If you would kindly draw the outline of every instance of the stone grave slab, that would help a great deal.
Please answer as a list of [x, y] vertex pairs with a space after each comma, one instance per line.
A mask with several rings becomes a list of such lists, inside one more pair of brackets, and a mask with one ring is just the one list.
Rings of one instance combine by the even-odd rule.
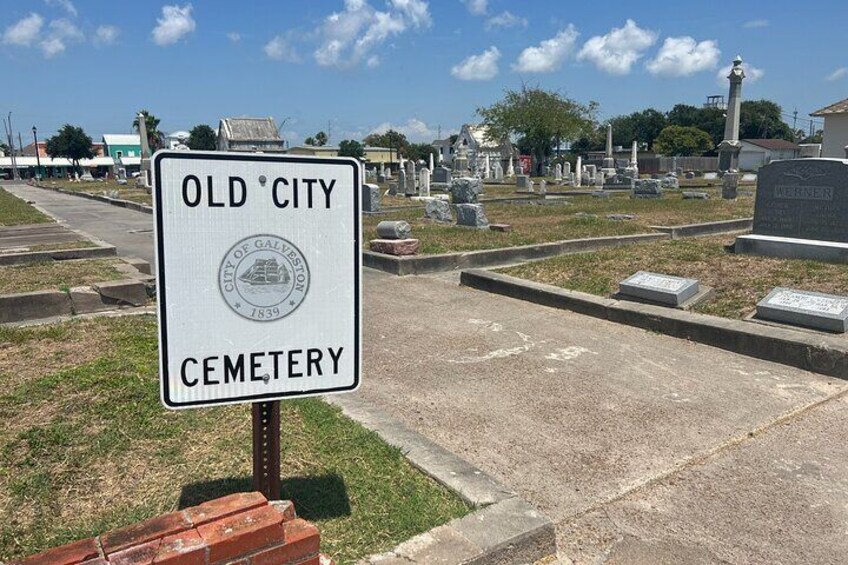
[[764, 299], [757, 304], [757, 318], [832, 332], [845, 333], [848, 329], [848, 296], [842, 296], [778, 287], [770, 292]]
[[691, 191], [684, 191], [682, 194], [683, 199], [700, 199], [705, 200], [710, 198], [710, 194], [705, 192]]
[[708, 298], [712, 293], [709, 287], [702, 289], [699, 280], [643, 271], [639, 271], [630, 277], [619, 283], [619, 291], [613, 296], [614, 298], [640, 301], [686, 309]]

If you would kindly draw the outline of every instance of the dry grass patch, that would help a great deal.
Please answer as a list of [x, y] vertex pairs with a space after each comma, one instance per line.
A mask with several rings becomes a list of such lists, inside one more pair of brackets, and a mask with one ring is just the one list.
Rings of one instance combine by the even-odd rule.
[[0, 294], [20, 293], [41, 290], [63, 290], [73, 287], [120, 279], [125, 276], [116, 268], [120, 260], [112, 259], [84, 259], [80, 260], [52, 261], [16, 266], [8, 266], [0, 267]]
[[729, 253], [723, 246], [733, 240], [720, 237], [711, 237], [653, 243], [623, 248], [613, 248], [592, 253], [569, 255], [501, 270], [506, 274], [557, 286], [607, 297], [617, 290], [619, 282], [640, 270], [652, 271], [670, 275], [695, 278], [716, 290], [715, 298], [696, 307], [699, 312], [730, 318], [742, 318], [754, 310], [756, 305], [773, 287], [780, 286], [843, 295], [848, 294], [848, 266], [809, 261], [777, 259]]
[[0, 226], [12, 226], [30, 224], [49, 223], [54, 221], [40, 212], [34, 207], [0, 187]]
[[[26, 379], [16, 379], [16, 365], [6, 365], [7, 359], [0, 360], [0, 418], [15, 425], [0, 427], [0, 560], [8, 560], [237, 491], [251, 490], [251, 425], [248, 405], [177, 411], [164, 410], [159, 401], [156, 319], [151, 316], [94, 319], [31, 329], [3, 329], [0, 340], [12, 352], [33, 346], [42, 351], [61, 340], [70, 345], [65, 358], [79, 361], [49, 366]], [[322, 531], [322, 548], [335, 556], [338, 563], [351, 563], [365, 555], [389, 549], [401, 541], [469, 511], [460, 500], [412, 468], [400, 452], [318, 399], [282, 403], [282, 496], [293, 500], [300, 516], [315, 522]], [[31, 360], [37, 364], [48, 353], [44, 350]]]
[[[608, 199], [600, 199], [589, 196], [576, 196], [548, 205], [529, 203], [493, 203], [484, 205], [489, 222], [512, 224], [512, 231], [504, 233], [437, 224], [423, 218], [423, 209], [419, 208], [366, 217], [363, 221], [364, 245], [376, 237], [376, 225], [383, 220], [406, 220], [413, 226], [413, 237], [421, 240], [421, 254], [433, 254], [525, 245], [571, 239], [650, 233], [652, 225], [679, 225], [750, 217], [753, 212], [753, 197], [743, 196], [734, 201], [721, 200], [714, 192], [711, 200], [684, 200], [679, 192], [668, 193], [663, 199], [630, 199], [628, 194], [618, 194]], [[614, 220], [606, 218], [608, 214], [631, 214], [637, 217], [632, 220]]]
[[148, 194], [145, 188], [140, 188], [136, 187], [136, 179], [130, 178], [127, 185], [120, 185], [113, 179], [101, 181], [87, 182], [74, 182], [66, 180], [48, 179], [43, 180], [40, 184], [47, 187], [54, 188], [60, 188], [67, 191], [93, 194], [137, 202], [148, 205], [152, 205], [152, 195]]

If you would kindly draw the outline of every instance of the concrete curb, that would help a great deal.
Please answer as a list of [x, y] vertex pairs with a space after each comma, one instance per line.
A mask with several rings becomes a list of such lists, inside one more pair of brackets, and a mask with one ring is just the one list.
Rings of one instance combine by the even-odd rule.
[[119, 199], [114, 199], [109, 197], [83, 192], [70, 191], [56, 187], [52, 187], [35, 184], [29, 185], [31, 186], [64, 194], [98, 201], [112, 205], [148, 214], [153, 214], [153, 207], [131, 201]]
[[738, 219], [676, 226], [651, 226], [651, 229], [671, 235], [671, 239], [678, 239], [688, 237], [692, 237], [715, 234], [732, 233], [745, 231], [749, 231], [753, 229], [753, 218]]
[[531, 245], [456, 253], [399, 257], [367, 251], [363, 251], [363, 265], [400, 276], [450, 271], [478, 267], [489, 267], [548, 258], [560, 255], [592, 251], [608, 247], [651, 242], [671, 238], [667, 233], [656, 233], [571, 240], [567, 240]]
[[556, 544], [553, 524], [548, 518], [481, 470], [420, 435], [373, 405], [353, 395], [324, 397], [327, 402], [342, 409], [345, 415], [375, 432], [386, 442], [401, 449], [411, 464], [451, 490], [477, 509], [473, 513], [440, 526], [404, 542], [391, 551], [361, 560], [360, 565], [380, 564], [385, 565], [406, 564], [457, 563], [472, 565], [530, 563], [556, 554]]
[[0, 254], [0, 266], [7, 266], [49, 261], [58, 261], [78, 259], [86, 259], [107, 258], [117, 256], [117, 251], [115, 247], [110, 245], [104, 246], [73, 249], [66, 249], [43, 251]]
[[848, 339], [840, 337], [717, 317], [658, 306], [610, 299], [482, 270], [469, 270], [461, 272], [460, 281], [465, 286], [555, 308], [564, 309], [591, 316], [709, 345], [737, 353], [843, 379], [848, 379]]
[[127, 306], [138, 307], [147, 303], [148, 291], [148, 283], [137, 279], [126, 279], [70, 289], [66, 292], [58, 290], [47, 290], [12, 294], [0, 295], [0, 324], [16, 323], [51, 318], [106, 311]]

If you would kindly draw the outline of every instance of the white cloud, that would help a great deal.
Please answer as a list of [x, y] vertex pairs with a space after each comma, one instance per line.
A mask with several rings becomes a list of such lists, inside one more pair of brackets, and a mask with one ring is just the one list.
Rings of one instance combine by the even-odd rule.
[[525, 18], [516, 16], [509, 11], [505, 11], [488, 19], [485, 24], [485, 28], [489, 30], [497, 28], [528, 27], [528, 20]]
[[769, 26], [769, 21], [765, 19], [755, 19], [757, 20], [752, 20], [744, 23], [742, 27], [751, 29], [752, 28], [763, 28]]
[[112, 44], [116, 42], [120, 32], [116, 26], [110, 25], [100, 25], [95, 32], [94, 41], [96, 44], [105, 45]]
[[476, 15], [485, 15], [488, 10], [488, 0], [461, 0], [471, 14]]
[[78, 14], [77, 10], [73, 4], [70, 0], [45, 0], [46, 4], [53, 6], [53, 5], [57, 5], [64, 9], [70, 16], [76, 17]]
[[578, 54], [578, 59], [591, 61], [598, 69], [610, 74], [621, 75], [629, 73], [633, 64], [640, 58], [645, 50], [656, 42], [657, 34], [650, 30], [639, 28], [633, 20], [628, 19], [622, 28], [613, 28], [607, 35], [591, 37], [584, 45]]
[[384, 122], [372, 129], [371, 133], [382, 134], [390, 129], [399, 132], [406, 136], [409, 141], [414, 142], [428, 142], [434, 140], [437, 134], [437, 130], [432, 128], [420, 119], [414, 118], [409, 118], [405, 124], [395, 125], [389, 122]]
[[554, 37], [543, 41], [539, 45], [524, 49], [513, 66], [513, 70], [520, 72], [542, 73], [551, 72], [559, 69], [563, 62], [573, 51], [579, 33], [573, 25], [569, 24], [567, 28], [561, 31]]
[[277, 35], [266, 44], [263, 49], [267, 57], [271, 59], [293, 63], [299, 63], [301, 59], [299, 55], [287, 39], [281, 35]]
[[721, 53], [716, 41], [708, 40], [697, 42], [694, 38], [687, 36], [680, 37], [667, 37], [654, 59], [647, 62], [646, 67], [650, 73], [655, 75], [677, 77], [688, 76], [701, 71], [715, 69], [718, 64]]
[[2, 43], [6, 44], [24, 46], [32, 45], [38, 38], [44, 23], [44, 19], [38, 14], [32, 13], [8, 27], [4, 31]]
[[[764, 76], [765, 72], [764, 70], [743, 62], [742, 66], [746, 77], [744, 83], [750, 84], [756, 82]], [[732, 65], [728, 65], [718, 70], [716, 77], [718, 85], [727, 87], [729, 83], [727, 78], [732, 68]]]
[[196, 23], [192, 16], [193, 6], [189, 3], [184, 6], [174, 5], [166, 5], [162, 7], [162, 17], [157, 19], [157, 26], [152, 30], [153, 41], [160, 46], [172, 45], [196, 29]]
[[848, 68], [842, 67], [835, 70], [824, 79], [827, 81], [835, 81], [844, 77], [848, 75]]
[[241, 41], [241, 34], [238, 32], [229, 32], [228, 34], [227, 32], [227, 37], [231, 42], [236, 43], [237, 43]]
[[345, 11], [333, 13], [326, 17], [316, 34], [320, 39], [319, 45], [314, 52], [314, 58], [319, 65], [341, 68], [347, 68], [358, 65], [362, 61], [373, 61], [372, 51], [381, 45], [390, 37], [399, 35], [411, 28], [417, 29], [427, 27], [432, 24], [428, 3], [421, 0], [390, 0], [385, 11], [376, 10], [365, 0], [345, 0]]
[[380, 62], [380, 57], [377, 55], [373, 55], [368, 58], [366, 62], [366, 66], [369, 68], [375, 68], [379, 66]]
[[48, 36], [38, 44], [46, 58], [51, 58], [64, 52], [69, 42], [80, 42], [84, 40], [84, 35], [74, 23], [66, 19], [58, 19], [50, 22]]
[[489, 80], [495, 77], [499, 73], [498, 64], [501, 54], [497, 47], [493, 46], [480, 54], [470, 56], [451, 68], [451, 75], [458, 79], [469, 81], [482, 81]]

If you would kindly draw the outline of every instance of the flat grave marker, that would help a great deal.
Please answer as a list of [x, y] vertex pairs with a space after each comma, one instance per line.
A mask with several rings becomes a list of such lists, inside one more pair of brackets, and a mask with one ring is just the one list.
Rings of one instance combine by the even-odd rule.
[[615, 297], [626, 299], [630, 298], [675, 307], [682, 307], [698, 295], [701, 291], [699, 280], [643, 271], [639, 271], [630, 277], [619, 283], [619, 290]]
[[797, 290], [781, 287], [776, 287], [764, 299], [757, 304], [757, 317], [764, 320], [768, 320], [838, 333], [845, 333], [848, 328], [848, 297], [808, 291]]

